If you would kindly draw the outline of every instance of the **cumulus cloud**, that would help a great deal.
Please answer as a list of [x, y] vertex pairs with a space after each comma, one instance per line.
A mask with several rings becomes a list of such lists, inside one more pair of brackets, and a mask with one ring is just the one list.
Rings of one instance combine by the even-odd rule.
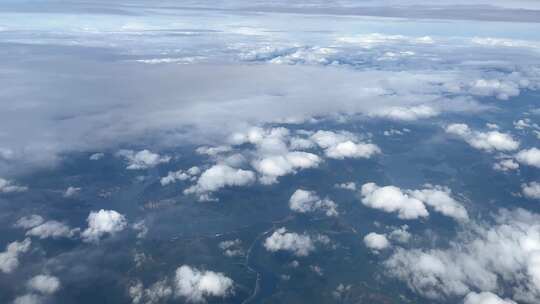
[[517, 303], [509, 299], [503, 299], [496, 295], [496, 294], [489, 292], [482, 292], [478, 293], [474, 292], [470, 292], [465, 298], [464, 300], [464, 304], [517, 304]]
[[381, 153], [380, 149], [376, 144], [361, 142], [354, 134], [347, 132], [336, 132], [320, 130], [310, 136], [311, 138], [317, 145], [325, 150], [325, 155], [330, 158], [338, 159], [351, 158], [369, 158], [376, 154]]
[[328, 198], [322, 199], [313, 191], [308, 191], [301, 189], [297, 189], [292, 195], [289, 200], [289, 205], [290, 209], [296, 212], [302, 213], [306, 213], [320, 211], [324, 212], [328, 216], [336, 216], [338, 215], [336, 203], [329, 199]]
[[95, 161], [99, 160], [104, 157], [104, 153], [95, 153], [91, 155], [90, 155], [89, 159]]
[[284, 251], [288, 251], [297, 256], [308, 256], [311, 252], [315, 250], [314, 242], [309, 235], [303, 234], [299, 234], [292, 232], [287, 232], [286, 228], [282, 227], [273, 232], [273, 234], [267, 238], [264, 243], [264, 247], [271, 252]]
[[426, 185], [426, 189], [416, 190], [403, 190], [394, 186], [388, 186], [380, 187], [373, 183], [366, 183], [361, 187], [362, 203], [369, 207], [382, 210], [386, 212], [397, 212], [400, 219], [416, 219], [422, 217], [427, 217], [429, 213], [425, 205], [432, 207], [435, 211], [459, 221], [464, 221], [468, 220], [468, 214], [465, 208], [461, 204], [451, 197], [451, 191], [447, 188], [436, 186]]
[[416, 198], [412, 197], [407, 194], [402, 192], [400, 188], [393, 186], [380, 187], [373, 183], [366, 183], [361, 187], [362, 203], [369, 207], [382, 210], [386, 212], [397, 212], [400, 219], [416, 219], [420, 217], [427, 217], [429, 214], [423, 202]]
[[39, 215], [33, 214], [28, 216], [24, 216], [18, 219], [14, 226], [18, 228], [22, 228], [27, 229], [37, 226], [41, 224], [45, 221], [44, 218]]
[[511, 97], [518, 96], [520, 93], [520, 88], [519, 84], [512, 81], [507, 80], [493, 79], [478, 79], [470, 84], [469, 92], [472, 94], [482, 96], [494, 96], [498, 99], [503, 100], [507, 100]]
[[442, 249], [397, 249], [394, 253], [385, 263], [388, 273], [395, 277], [405, 281], [412, 290], [431, 299], [442, 299], [463, 296], [472, 291], [486, 291], [494, 292], [504, 289], [513, 300], [525, 303], [538, 303], [540, 296], [540, 216], [521, 209], [512, 211], [502, 210], [494, 219], [496, 225], [473, 224], [459, 233], [458, 237]]
[[63, 196], [67, 198], [72, 197], [76, 195], [80, 192], [81, 188], [79, 187], [73, 187], [71, 186], [67, 188], [64, 193]]
[[369, 248], [374, 251], [377, 251], [385, 249], [389, 247], [390, 247], [390, 243], [387, 238], [385, 234], [379, 234], [374, 232], [370, 232], [372, 233], [367, 234], [363, 239], [365, 246]]
[[40, 296], [33, 294], [28, 294], [24, 295], [16, 297], [13, 303], [16, 304], [39, 304], [43, 303], [43, 298]]
[[0, 178], [0, 193], [6, 193], [23, 192], [28, 190], [28, 187], [15, 184], [14, 182], [6, 179]]
[[525, 149], [518, 152], [515, 157], [517, 161], [523, 164], [535, 167], [540, 168], [540, 149], [536, 148], [531, 148], [529, 149]]
[[521, 185], [522, 189], [522, 192], [525, 197], [533, 199], [540, 199], [540, 182], [529, 182], [531, 183]]
[[29, 238], [27, 238], [21, 242], [16, 241], [11, 243], [6, 246], [6, 250], [4, 252], [0, 252], [0, 271], [6, 273], [10, 273], [14, 271], [19, 265], [19, 255], [26, 252], [30, 249], [31, 241]]
[[113, 210], [106, 210], [102, 209], [98, 211], [92, 211], [89, 215], [87, 219], [88, 224], [88, 228], [81, 233], [83, 240], [87, 242], [97, 242], [102, 236], [107, 235], [113, 235], [125, 229], [127, 225], [127, 221], [125, 216]]
[[192, 167], [187, 170], [169, 171], [167, 176], [164, 177], [160, 179], [160, 183], [163, 187], [164, 186], [174, 183], [177, 181], [193, 180], [197, 177], [196, 176], [200, 174], [200, 170], [201, 171], [199, 167], [193, 166], [195, 167]]
[[413, 121], [437, 116], [441, 113], [432, 107], [427, 105], [417, 105], [419, 106], [405, 107], [401, 107], [397, 106], [393, 107], [388, 107], [377, 110], [370, 113], [370, 116], [375, 117], [381, 117], [395, 120], [408, 121]]
[[242, 248], [242, 244], [241, 240], [237, 239], [232, 240], [224, 241], [223, 241], [218, 244], [218, 247], [223, 250], [223, 254], [226, 256], [231, 257], [240, 256], [244, 255], [244, 251]]
[[512, 159], [502, 159], [493, 165], [493, 168], [494, 170], [506, 172], [506, 171], [515, 170], [519, 169], [519, 164]]
[[347, 190], [356, 191], [357, 187], [356, 183], [352, 182], [348, 182], [344, 183], [336, 184], [335, 187], [338, 188]]
[[404, 225], [399, 228], [395, 229], [390, 232], [389, 237], [392, 240], [401, 243], [406, 243], [410, 240], [411, 236], [411, 235], [408, 231], [408, 225]]
[[184, 191], [187, 194], [194, 193], [202, 195], [213, 192], [225, 187], [243, 186], [251, 184], [256, 180], [255, 174], [249, 170], [238, 169], [222, 164], [216, 164], [202, 173], [198, 178], [197, 183]]
[[446, 127], [446, 132], [460, 137], [475, 149], [483, 150], [488, 152], [499, 151], [513, 151], [519, 148], [519, 141], [513, 139], [511, 135], [497, 131], [480, 132], [471, 130], [466, 124], [451, 124]]
[[69, 238], [74, 237], [75, 233], [79, 231], [79, 229], [72, 229], [67, 225], [57, 221], [51, 220], [40, 224], [27, 231], [26, 234], [28, 236], [33, 236], [38, 237], [41, 239], [51, 238], [56, 239], [64, 237]]
[[283, 155], [274, 155], [255, 160], [252, 164], [253, 166], [261, 176], [260, 181], [264, 184], [271, 184], [276, 183], [278, 177], [290, 174], [296, 173], [298, 169], [304, 169], [317, 167], [322, 160], [316, 155], [311, 153], [294, 151], [296, 152], [289, 152]]
[[48, 295], [53, 294], [58, 291], [61, 285], [59, 280], [56, 276], [45, 275], [41, 274], [33, 277], [28, 281], [27, 285], [30, 290], [44, 294]]
[[222, 273], [205, 270], [201, 270], [187, 265], [183, 265], [176, 270], [175, 280], [175, 291], [176, 295], [184, 298], [189, 302], [198, 303], [205, 302], [207, 297], [224, 297], [233, 293], [233, 280], [226, 276]]
[[154, 167], [162, 163], [168, 163], [172, 157], [168, 156], [162, 156], [158, 154], [145, 149], [140, 151], [136, 152], [132, 150], [121, 150], [117, 152], [117, 156], [124, 157], [128, 164], [127, 169], [132, 170], [146, 169]]

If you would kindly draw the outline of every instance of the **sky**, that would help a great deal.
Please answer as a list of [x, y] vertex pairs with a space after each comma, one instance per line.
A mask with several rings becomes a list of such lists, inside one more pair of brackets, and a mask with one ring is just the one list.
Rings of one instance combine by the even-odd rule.
[[[310, 272], [339, 281], [339, 271], [321, 268], [325, 257], [339, 257], [343, 248], [362, 248], [362, 255], [353, 254], [357, 265], [378, 265], [376, 276], [400, 291], [383, 289], [388, 296], [398, 293], [413, 300], [472, 304], [536, 303], [540, 298], [540, 229], [538, 225], [540, 190], [540, 24], [540, 1], [507, 1], [229, 1], [14, 1], [6, 0], [0, 7], [0, 106], [0, 201], [2, 236], [0, 240], [0, 288], [6, 295], [2, 300], [19, 304], [82, 301], [75, 296], [79, 283], [69, 283], [77, 274], [66, 272], [59, 258], [65, 255], [71, 267], [83, 258], [95, 264], [95, 256], [83, 257], [85, 249], [103, 256], [119, 244], [143, 247], [137, 254], [159, 255], [146, 245], [160, 237], [158, 231], [177, 231], [169, 216], [185, 208], [206, 223], [216, 219], [221, 225], [200, 227], [182, 216], [197, 238], [207, 230], [217, 234], [238, 233], [224, 220], [235, 215], [234, 197], [242, 204], [259, 194], [266, 201], [279, 192], [281, 201], [266, 214], [254, 213], [254, 239], [211, 239], [227, 257], [246, 257], [247, 268], [259, 275], [277, 259], [287, 259], [287, 264], [316, 255], [321, 262], [307, 266]], [[162, 260], [168, 270], [126, 266], [111, 270], [109, 278], [121, 278], [126, 284], [115, 287], [113, 303], [238, 302], [253, 289], [240, 282], [250, 276], [235, 269], [221, 255], [201, 262]], [[354, 233], [354, 242], [330, 235], [323, 224], [303, 222], [314, 213], [328, 221], [346, 222]], [[359, 292], [358, 286], [341, 280], [332, 291], [334, 299]], [[252, 294], [255, 300], [294, 302], [294, 298], [275, 299], [275, 288]], [[173, 206], [171, 212], [147, 213], [149, 202]], [[487, 183], [475, 186], [475, 174], [483, 174]], [[292, 275], [268, 271], [265, 277], [280, 277]], [[354, 215], [371, 226], [352, 224]], [[332, 196], [356, 202], [352, 208]], [[256, 256], [257, 268], [249, 263], [252, 250]], [[371, 221], [365, 210], [381, 216]], [[31, 254], [26, 265], [18, 257]], [[208, 215], [199, 208], [217, 208]], [[487, 180], [501, 185], [494, 191]], [[76, 207], [57, 203], [71, 200]], [[126, 205], [128, 196], [138, 207]], [[8, 282], [11, 274], [20, 287]], [[276, 226], [283, 214], [285, 225]], [[131, 267], [142, 277], [132, 277]]]

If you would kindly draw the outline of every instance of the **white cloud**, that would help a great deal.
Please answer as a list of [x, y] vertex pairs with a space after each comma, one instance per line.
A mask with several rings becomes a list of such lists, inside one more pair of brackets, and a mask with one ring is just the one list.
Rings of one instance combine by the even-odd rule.
[[264, 247], [270, 252], [285, 251], [289, 251], [293, 254], [297, 256], [308, 256], [311, 252], [315, 250], [315, 247], [311, 237], [305, 234], [300, 235], [300, 234], [289, 232], [283, 227], [273, 232], [273, 234], [267, 238], [264, 243]]
[[536, 148], [531, 148], [529, 149], [525, 149], [518, 152], [515, 157], [517, 161], [523, 164], [540, 168], [540, 149]]
[[472, 94], [482, 96], [494, 96], [498, 99], [503, 100], [507, 100], [511, 97], [518, 96], [520, 93], [520, 89], [519, 85], [512, 81], [495, 79], [478, 79], [470, 84], [469, 92]]
[[382, 210], [386, 212], [397, 212], [400, 219], [416, 219], [420, 217], [427, 217], [429, 214], [423, 202], [402, 192], [400, 188], [393, 186], [380, 187], [373, 183], [366, 183], [361, 187], [362, 201], [363, 204], [369, 207]]
[[342, 131], [338, 132], [320, 130], [310, 136], [310, 138], [318, 145], [325, 150], [325, 155], [330, 158], [338, 159], [351, 158], [369, 158], [372, 156], [381, 152], [380, 148], [374, 144], [361, 142], [358, 139], [354, 134]]
[[28, 229], [37, 226], [41, 224], [45, 221], [44, 218], [39, 215], [33, 214], [28, 216], [24, 216], [18, 219], [14, 226], [20, 228]]
[[255, 169], [262, 175], [260, 179], [261, 183], [266, 184], [271, 184], [276, 183], [278, 177], [296, 173], [298, 169], [316, 168], [322, 160], [316, 155], [311, 153], [295, 151], [293, 152], [288, 152], [282, 155], [274, 155], [255, 160], [252, 164]]
[[137, 238], [141, 239], [146, 237], [147, 234], [149, 230], [146, 224], [145, 220], [140, 220], [132, 225], [132, 228], [137, 231]]
[[226, 276], [222, 273], [205, 270], [201, 270], [187, 265], [183, 265], [176, 270], [175, 281], [175, 292], [177, 296], [183, 297], [189, 302], [200, 303], [205, 302], [207, 297], [224, 297], [233, 293], [233, 280]]
[[404, 225], [399, 228], [392, 230], [389, 235], [389, 238], [400, 243], [406, 243], [410, 240], [411, 236], [411, 235], [408, 231], [408, 225]]
[[465, 208], [461, 204], [451, 197], [451, 190], [447, 188], [438, 186], [434, 186], [428, 185], [428, 188], [420, 190], [410, 190], [409, 193], [414, 197], [420, 200], [426, 204], [432, 207], [435, 211], [459, 221], [468, 221], [468, 214]]
[[67, 198], [72, 197], [76, 195], [80, 192], [81, 188], [79, 187], [73, 187], [71, 186], [67, 188], [64, 193], [63, 196]]
[[21, 186], [13, 183], [12, 181], [1, 178], [0, 179], [0, 193], [6, 193], [23, 192], [28, 190], [28, 187], [24, 186]]
[[117, 156], [124, 157], [128, 163], [127, 169], [132, 170], [146, 169], [154, 167], [162, 163], [168, 163], [172, 157], [166, 156], [162, 156], [156, 153], [151, 152], [145, 149], [137, 152], [130, 150], [121, 150], [117, 152]]
[[14, 300], [13, 304], [39, 304], [43, 303], [43, 298], [37, 295], [33, 294], [25, 294], [27, 295], [19, 296]]
[[390, 247], [390, 243], [387, 238], [386, 235], [372, 232], [365, 236], [363, 240], [365, 245], [369, 248], [374, 251], [377, 251], [385, 249], [389, 247]]
[[6, 273], [10, 273], [14, 271], [19, 265], [19, 254], [27, 252], [30, 249], [31, 241], [29, 238], [27, 238], [21, 242], [16, 241], [11, 243], [6, 246], [6, 250], [4, 252], [0, 252], [0, 271]]
[[357, 187], [357, 185], [353, 182], [345, 182], [347, 183], [343, 183], [337, 184], [334, 186], [337, 188], [344, 189], [354, 191], [356, 191]]
[[329, 199], [328, 198], [322, 199], [313, 191], [308, 191], [300, 189], [297, 189], [292, 195], [289, 200], [289, 205], [290, 209], [296, 212], [302, 213], [306, 213], [311, 212], [320, 211], [324, 212], [327, 216], [336, 216], [338, 215], [336, 203]]
[[375, 154], [377, 154], [381, 152], [378, 146], [370, 143], [355, 143], [351, 141], [346, 141], [329, 148], [325, 152], [326, 156], [330, 158], [340, 159], [349, 158], [369, 158]]
[[88, 224], [88, 228], [82, 232], [81, 236], [82, 236], [84, 241], [89, 242], [94, 242], [98, 241], [103, 236], [107, 234], [113, 235], [125, 229], [127, 225], [127, 221], [125, 217], [121, 214], [113, 210], [106, 210], [102, 209], [98, 211], [92, 211], [89, 215], [87, 219]]
[[474, 223], [461, 231], [456, 239], [443, 249], [399, 249], [384, 263], [390, 274], [406, 282], [411, 289], [420, 294], [432, 299], [439, 299], [463, 296], [472, 291], [496, 291], [503, 290], [503, 286], [509, 288], [504, 290], [516, 301], [527, 303], [539, 303], [540, 296], [540, 216], [521, 209], [512, 211], [501, 210], [495, 218], [495, 225], [489, 225]]
[[39, 239], [51, 238], [56, 239], [64, 237], [69, 238], [73, 237], [75, 233], [79, 231], [79, 229], [72, 229], [67, 225], [57, 221], [52, 220], [45, 222], [34, 227], [25, 233], [28, 236], [33, 236], [41, 238]]
[[203, 146], [198, 148], [197, 147], [196, 151], [199, 155], [200, 154], [212, 156], [216, 156], [223, 153], [229, 152], [233, 149], [229, 146], [223, 146], [211, 147]]
[[145, 289], [142, 283], [138, 281], [135, 285], [129, 287], [128, 292], [132, 300], [132, 304], [156, 304], [161, 303], [172, 296], [173, 292], [173, 288], [169, 284], [167, 279], [163, 279], [151, 285], [149, 288]]
[[493, 165], [493, 168], [494, 170], [506, 172], [506, 171], [515, 170], [519, 169], [519, 164], [512, 159], [503, 159]]
[[373, 117], [381, 117], [395, 120], [408, 121], [414, 121], [420, 119], [431, 118], [439, 115], [441, 113], [439, 111], [430, 106], [424, 105], [417, 105], [419, 106], [405, 107], [399, 107], [399, 106], [383, 108], [372, 112], [369, 115]]
[[104, 153], [95, 153], [91, 155], [90, 155], [89, 159], [95, 161], [99, 160], [104, 157]]
[[523, 194], [525, 197], [533, 199], [540, 199], [540, 182], [529, 182], [531, 183], [521, 185]]
[[402, 191], [399, 187], [389, 186], [380, 187], [373, 183], [368, 183], [363, 185], [361, 191], [363, 204], [369, 207], [382, 210], [386, 212], [397, 212], [400, 219], [416, 219], [422, 217], [427, 217], [429, 214], [427, 210], [426, 205], [430, 206], [436, 211], [442, 214], [453, 218], [458, 221], [464, 221], [468, 220], [468, 214], [465, 208], [458, 202], [450, 196], [451, 192], [450, 189], [438, 186], [426, 185], [426, 189], [416, 190], [406, 190]]
[[231, 257], [242, 256], [244, 255], [244, 251], [242, 248], [242, 244], [241, 240], [237, 239], [233, 240], [223, 241], [218, 244], [218, 247], [223, 250], [223, 254], [226, 256]]
[[468, 293], [464, 300], [464, 304], [517, 304], [517, 303], [509, 299], [503, 299], [496, 295], [496, 294], [489, 292], [482, 292], [478, 293], [474, 292], [469, 292], [471, 293]]
[[465, 124], [452, 124], [447, 126], [445, 129], [447, 133], [456, 135], [460, 137], [470, 145], [476, 149], [483, 150], [488, 152], [499, 151], [512, 151], [518, 149], [519, 145], [519, 141], [513, 139], [511, 135], [497, 131], [489, 131], [485, 132], [473, 131]]
[[196, 193], [202, 195], [213, 192], [225, 187], [242, 186], [252, 184], [256, 179], [255, 175], [252, 171], [233, 168], [223, 164], [216, 164], [202, 173], [198, 179], [196, 184], [185, 190], [185, 194]]
[[165, 186], [176, 182], [177, 181], [193, 180], [199, 173], [200, 175], [200, 168], [199, 168], [195, 166], [193, 167], [192, 167], [187, 170], [169, 171], [167, 176], [164, 177], [160, 179], [161, 186]]
[[61, 287], [60, 281], [57, 277], [48, 275], [41, 274], [33, 277], [29, 280], [27, 284], [28, 288], [36, 292], [48, 295], [53, 294]]

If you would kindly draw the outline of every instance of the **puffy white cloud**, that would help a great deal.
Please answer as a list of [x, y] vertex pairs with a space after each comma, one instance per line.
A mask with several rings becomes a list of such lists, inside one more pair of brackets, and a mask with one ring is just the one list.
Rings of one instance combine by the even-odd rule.
[[317, 167], [322, 160], [316, 155], [311, 153], [295, 151], [293, 152], [288, 152], [283, 155], [274, 155], [255, 160], [252, 164], [255, 169], [262, 175], [260, 179], [261, 183], [266, 184], [271, 184], [277, 182], [277, 178], [284, 175], [296, 173], [298, 169], [304, 169]]
[[137, 231], [137, 238], [141, 239], [145, 237], [146, 237], [147, 234], [149, 230], [146, 224], [145, 220], [140, 220], [132, 225], [132, 228]]
[[75, 233], [79, 231], [79, 229], [72, 229], [67, 225], [57, 221], [51, 220], [40, 224], [27, 231], [26, 234], [28, 236], [33, 236], [41, 238], [39, 239], [51, 238], [56, 239], [64, 237], [69, 238], [73, 237]]
[[4, 252], [0, 252], [0, 271], [6, 273], [10, 273], [14, 271], [19, 265], [19, 254], [27, 252], [30, 249], [31, 241], [29, 238], [27, 238], [21, 242], [16, 241], [11, 243], [6, 246], [6, 250]]
[[389, 247], [390, 247], [390, 243], [387, 238], [385, 234], [379, 234], [374, 232], [370, 232], [372, 233], [367, 234], [363, 239], [365, 245], [369, 248], [374, 251], [377, 251], [385, 249]]
[[285, 251], [289, 251], [293, 254], [297, 256], [308, 256], [311, 252], [315, 250], [314, 242], [309, 235], [303, 234], [301, 235], [293, 232], [289, 232], [283, 227], [273, 232], [272, 235], [267, 238], [264, 243], [264, 247], [270, 252]]
[[373, 183], [366, 183], [361, 187], [362, 201], [363, 204], [369, 207], [382, 210], [386, 212], [397, 212], [400, 219], [415, 219], [421, 217], [427, 217], [429, 214], [423, 202], [416, 198], [412, 197], [407, 194], [402, 192], [400, 188], [393, 186], [380, 187]]
[[338, 144], [329, 148], [325, 152], [326, 156], [330, 158], [340, 159], [349, 158], [369, 158], [375, 154], [377, 154], [381, 152], [378, 146], [370, 143], [355, 143], [351, 141], [347, 141]]
[[489, 225], [474, 223], [459, 233], [457, 239], [452, 241], [443, 249], [397, 249], [393, 255], [385, 262], [388, 272], [392, 275], [406, 282], [411, 289], [420, 294], [432, 299], [448, 298], [465, 295], [472, 291], [493, 291], [503, 290], [503, 285], [513, 299], [525, 303], [539, 303], [540, 296], [540, 216], [521, 209], [512, 211], [501, 210], [495, 218], [495, 225]]
[[160, 179], [161, 186], [165, 186], [176, 182], [177, 181], [193, 180], [200, 172], [201, 171], [199, 167], [193, 166], [195, 167], [192, 167], [187, 170], [169, 171], [167, 176], [164, 177]]
[[142, 283], [138, 282], [134, 285], [129, 287], [128, 292], [132, 300], [132, 304], [156, 304], [161, 303], [165, 300], [169, 298], [173, 295], [173, 288], [169, 285], [167, 278], [154, 283], [150, 287], [145, 289]]
[[223, 250], [223, 254], [226, 256], [231, 257], [240, 256], [244, 255], [244, 251], [242, 248], [242, 244], [241, 240], [237, 239], [233, 240], [223, 241], [218, 244], [219, 248]]
[[357, 187], [356, 183], [352, 182], [345, 182], [347, 183], [343, 183], [337, 184], [334, 186], [337, 188], [344, 189], [354, 191], [356, 191]]
[[131, 150], [121, 150], [117, 152], [117, 156], [124, 157], [128, 163], [127, 169], [132, 170], [146, 169], [154, 167], [162, 163], [168, 163], [172, 157], [168, 156], [162, 156], [158, 154], [145, 149], [138, 152]]
[[63, 195], [63, 196], [67, 198], [72, 197], [76, 195], [80, 192], [81, 188], [79, 187], [75, 187], [69, 186], [65, 191]]
[[507, 100], [511, 97], [518, 96], [520, 93], [520, 89], [519, 84], [512, 81], [495, 79], [478, 79], [470, 84], [469, 92], [472, 94], [482, 96], [494, 96], [498, 99], [503, 100]]
[[517, 161], [523, 164], [540, 168], [540, 149], [536, 148], [531, 148], [529, 149], [525, 149], [518, 152], [515, 157]]
[[33, 277], [29, 280], [27, 284], [28, 288], [34, 291], [39, 293], [48, 295], [53, 294], [60, 289], [61, 284], [59, 279], [55, 276], [45, 275], [41, 274]]
[[338, 132], [319, 130], [310, 137], [317, 145], [325, 150], [325, 155], [330, 158], [338, 159], [351, 158], [369, 158], [372, 156], [381, 152], [380, 148], [374, 144], [361, 142], [358, 139], [354, 134], [342, 131]]
[[540, 199], [540, 182], [529, 182], [531, 183], [521, 185], [522, 189], [522, 192], [525, 197], [533, 199]]
[[11, 181], [6, 179], [0, 178], [0, 193], [8, 193], [19, 192], [23, 192], [28, 190], [28, 187], [18, 185]]
[[498, 171], [502, 171], [504, 172], [512, 170], [516, 170], [519, 168], [519, 164], [512, 159], [503, 159], [493, 165], [493, 169]]
[[403, 191], [399, 188], [394, 186], [388, 186], [380, 187], [373, 183], [367, 183], [362, 186], [361, 192], [363, 204], [369, 207], [382, 210], [386, 212], [397, 212], [400, 219], [414, 219], [422, 217], [427, 217], [429, 214], [425, 205], [432, 207], [435, 211], [459, 221], [464, 221], [468, 220], [468, 214], [465, 208], [458, 202], [450, 196], [451, 191], [447, 188], [436, 186], [427, 185], [427, 188], [419, 190], [407, 190]]
[[464, 300], [464, 304], [517, 304], [517, 303], [509, 299], [503, 299], [496, 295], [496, 294], [489, 292], [482, 292], [478, 293], [474, 292], [469, 292], [471, 293], [468, 293]]
[[231, 151], [233, 149], [229, 146], [223, 146], [211, 147], [203, 146], [198, 148], [197, 147], [196, 152], [199, 154], [207, 155], [212, 156], [217, 156], [217, 155]]
[[414, 121], [419, 119], [423, 119], [438, 116], [440, 112], [432, 107], [427, 105], [417, 105], [419, 106], [405, 107], [396, 106], [394, 107], [388, 107], [377, 110], [370, 113], [370, 116], [377, 117], [381, 117], [395, 120], [408, 121]]
[[95, 161], [99, 160], [104, 157], [104, 153], [95, 153], [91, 155], [90, 155], [89, 159]]
[[513, 139], [511, 135], [497, 131], [480, 132], [471, 130], [466, 124], [451, 124], [446, 127], [445, 131], [450, 134], [456, 135], [460, 137], [475, 149], [483, 150], [488, 152], [497, 151], [512, 151], [518, 149], [519, 145], [519, 141]]
[[389, 238], [400, 243], [406, 243], [410, 240], [411, 236], [411, 235], [408, 231], [408, 225], [404, 225], [399, 228], [392, 230], [389, 235]]
[[226, 276], [222, 273], [205, 270], [201, 270], [187, 265], [183, 265], [176, 270], [175, 280], [175, 292], [177, 296], [184, 297], [187, 301], [196, 303], [205, 302], [207, 297], [224, 297], [233, 293], [233, 280]]
[[409, 193], [414, 197], [420, 200], [434, 209], [435, 211], [459, 221], [468, 221], [468, 214], [465, 208], [461, 204], [451, 197], [451, 190], [447, 188], [438, 186], [434, 186], [428, 185], [428, 188], [420, 190], [409, 190]]
[[33, 214], [34, 215], [24, 216], [18, 219], [14, 226], [20, 228], [28, 229], [37, 226], [41, 224], [45, 221], [44, 218], [39, 215]]
[[322, 199], [313, 191], [308, 191], [301, 189], [297, 189], [292, 195], [289, 200], [289, 205], [290, 209], [296, 212], [302, 213], [306, 213], [311, 212], [320, 211], [324, 212], [327, 216], [336, 216], [338, 215], [336, 203], [329, 199], [328, 198]]
[[233, 168], [227, 165], [221, 164], [216, 164], [202, 173], [199, 177], [195, 185], [185, 190], [186, 194], [194, 193], [201, 194], [206, 194], [210, 192], [213, 192], [225, 187], [242, 186], [252, 184], [256, 179], [255, 175], [252, 171]]
[[40, 296], [33, 294], [27, 294], [25, 295], [19, 296], [14, 300], [13, 304], [39, 304], [43, 303], [43, 298]]
[[87, 219], [88, 224], [88, 228], [82, 232], [81, 236], [82, 236], [84, 241], [89, 242], [94, 242], [99, 241], [100, 238], [105, 235], [108, 234], [112, 235], [125, 229], [127, 225], [127, 221], [125, 216], [113, 210], [106, 210], [102, 209], [98, 211], [92, 211], [89, 215]]

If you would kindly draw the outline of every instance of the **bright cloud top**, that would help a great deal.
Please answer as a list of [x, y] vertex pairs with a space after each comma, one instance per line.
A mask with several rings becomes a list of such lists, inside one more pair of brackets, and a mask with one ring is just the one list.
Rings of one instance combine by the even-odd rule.
[[176, 270], [175, 280], [176, 294], [184, 298], [189, 302], [201, 303], [206, 301], [206, 297], [225, 297], [233, 292], [233, 280], [229, 278], [222, 273], [205, 270], [200, 270], [187, 265], [183, 265]]
[[309, 235], [303, 234], [298, 234], [293, 232], [289, 232], [283, 227], [273, 232], [273, 234], [267, 238], [264, 243], [264, 247], [271, 252], [284, 251], [288, 251], [295, 255], [300, 257], [307, 256], [313, 251], [315, 250], [314, 242]]
[[14, 271], [19, 265], [19, 256], [21, 253], [25, 253], [30, 249], [31, 241], [29, 238], [27, 238], [21, 242], [16, 241], [11, 243], [6, 246], [6, 250], [4, 252], [0, 252], [0, 271], [6, 273], [10, 273]]
[[102, 236], [107, 235], [113, 235], [123, 230], [127, 227], [127, 221], [125, 216], [113, 210], [106, 210], [102, 209], [98, 211], [94, 211], [90, 213], [87, 219], [88, 224], [88, 228], [81, 233], [83, 240], [87, 242], [97, 242]]
[[146, 169], [154, 167], [162, 163], [168, 163], [172, 157], [168, 156], [162, 156], [156, 153], [154, 153], [148, 150], [142, 150], [137, 152], [130, 150], [120, 150], [116, 155], [125, 158], [128, 164], [127, 169], [132, 170]]
[[460, 137], [475, 149], [483, 150], [488, 152], [499, 151], [505, 152], [517, 150], [519, 146], [519, 141], [513, 139], [511, 135], [497, 131], [491, 131], [483, 132], [471, 130], [467, 124], [451, 124], [446, 127], [446, 132]]
[[426, 205], [430, 206], [436, 211], [442, 214], [453, 218], [458, 221], [464, 221], [468, 220], [468, 214], [465, 208], [458, 202], [450, 196], [451, 192], [449, 189], [443, 187], [427, 185], [427, 188], [419, 190], [403, 190], [394, 186], [388, 186], [380, 187], [374, 183], [366, 183], [361, 187], [362, 203], [366, 206], [388, 212], [396, 212], [401, 219], [415, 219], [428, 216], [429, 214]]
[[336, 203], [329, 199], [328, 198], [322, 199], [313, 191], [308, 191], [301, 189], [297, 189], [291, 196], [289, 201], [289, 205], [290, 209], [296, 212], [302, 213], [306, 213], [320, 211], [324, 212], [328, 216], [336, 216], [338, 215]]

